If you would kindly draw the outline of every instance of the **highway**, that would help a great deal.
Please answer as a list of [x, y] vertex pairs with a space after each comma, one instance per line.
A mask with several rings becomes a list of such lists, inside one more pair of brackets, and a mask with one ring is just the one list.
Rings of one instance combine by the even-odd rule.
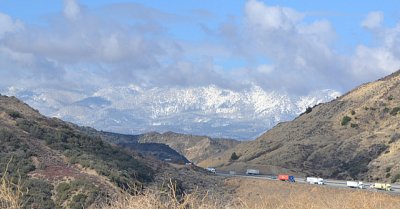
[[[246, 178], [261, 179], [274, 181], [278, 181], [277, 176], [271, 175], [245, 175], [237, 174], [233, 175], [233, 174], [217, 172], [216, 175], [230, 177], [237, 177]], [[365, 187], [364, 191], [379, 192], [383, 192], [393, 194], [400, 195], [400, 185], [396, 184], [391, 184], [392, 188], [392, 190], [390, 191], [386, 191], [374, 189], [370, 188], [370, 185], [374, 183], [370, 182], [363, 182], [363, 183]], [[314, 185], [317, 186], [322, 186], [337, 187], [358, 190], [358, 188], [351, 188], [347, 187], [347, 185], [346, 181], [342, 180], [324, 179], [326, 184], [322, 185]], [[296, 184], [297, 183], [303, 183], [303, 184], [307, 183], [305, 179], [306, 178], [301, 178], [295, 177]], [[376, 182], [379, 183], [385, 183], [383, 182]]]

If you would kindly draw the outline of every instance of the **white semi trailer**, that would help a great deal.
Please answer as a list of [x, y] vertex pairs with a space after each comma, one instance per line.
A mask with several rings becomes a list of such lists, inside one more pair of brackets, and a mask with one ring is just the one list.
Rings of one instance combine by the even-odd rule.
[[307, 183], [311, 184], [315, 184], [324, 185], [325, 183], [324, 179], [323, 178], [311, 177], [307, 177], [306, 180]]
[[365, 187], [363, 183], [364, 182], [358, 181], [347, 181], [347, 187], [354, 188], [364, 189]]
[[246, 175], [259, 175], [260, 174], [259, 170], [255, 169], [247, 169], [246, 171]]

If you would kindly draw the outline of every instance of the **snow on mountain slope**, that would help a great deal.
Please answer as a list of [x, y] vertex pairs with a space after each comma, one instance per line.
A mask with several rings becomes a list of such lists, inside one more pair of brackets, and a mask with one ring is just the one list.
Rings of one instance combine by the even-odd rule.
[[279, 122], [290, 120], [305, 110], [309, 106], [328, 101], [340, 95], [340, 93], [332, 90], [325, 90], [314, 92], [308, 95], [300, 97], [276, 92], [268, 92], [256, 86], [240, 91], [235, 91], [212, 86], [192, 88], [154, 88], [146, 89], [133, 85], [100, 89], [89, 95], [84, 93], [57, 89], [37, 89], [29, 91], [12, 87], [2, 92], [8, 95], [13, 95], [23, 100], [46, 115], [57, 117], [82, 125], [91, 126], [101, 130], [114, 132], [135, 134], [153, 131], [170, 131], [200, 135], [240, 139], [253, 139]]

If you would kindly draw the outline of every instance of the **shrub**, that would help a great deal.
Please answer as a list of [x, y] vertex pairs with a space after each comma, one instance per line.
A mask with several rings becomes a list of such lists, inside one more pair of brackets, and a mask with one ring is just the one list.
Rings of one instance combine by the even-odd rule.
[[355, 115], [356, 112], [353, 110], [351, 110], [351, 115]]
[[342, 119], [341, 124], [343, 126], [347, 125], [351, 120], [352, 119], [348, 116], [344, 116]]
[[17, 111], [9, 111], [8, 113], [10, 117], [14, 118], [12, 119], [20, 118], [23, 116]]
[[307, 107], [305, 113], [307, 114], [311, 112], [312, 112], [312, 108], [311, 107]]
[[397, 174], [392, 178], [391, 182], [394, 183], [398, 181], [399, 179], [400, 181], [400, 173]]
[[353, 128], [358, 128], [360, 126], [357, 124], [352, 123], [349, 125]]
[[51, 209], [55, 208], [55, 204], [53, 200], [51, 199], [53, 187], [51, 184], [43, 180], [35, 179], [29, 179], [25, 184], [25, 185], [28, 189], [28, 193], [25, 195], [24, 199], [26, 203], [25, 207], [26, 209], [35, 208], [47, 209]]
[[[69, 199], [69, 208], [86, 208], [93, 204], [97, 198], [104, 198], [99, 195], [100, 189], [92, 183], [86, 180], [76, 180], [69, 183], [65, 182], [59, 183], [56, 189], [57, 192], [55, 198], [57, 205], [63, 205]], [[69, 198], [72, 197], [72, 199]]]
[[400, 112], [400, 107], [397, 107], [393, 108], [391, 112], [389, 113], [394, 116], [397, 115], [398, 112]]
[[391, 138], [389, 142], [389, 144], [390, 144], [397, 141], [399, 138], [400, 140], [400, 134], [398, 133], [394, 133], [391, 137]]
[[85, 194], [80, 193], [78, 194], [74, 196], [73, 195], [72, 202], [70, 204], [70, 208], [75, 209], [83, 209], [87, 207], [86, 201], [87, 197]]
[[239, 159], [239, 156], [235, 153], [237, 152], [233, 152], [230, 158], [230, 160], [234, 161], [235, 160]]
[[387, 107], [385, 107], [383, 110], [384, 113], [387, 113], [391, 110]]
[[394, 99], [393, 95], [390, 95], [388, 98], [388, 100], [393, 100]]

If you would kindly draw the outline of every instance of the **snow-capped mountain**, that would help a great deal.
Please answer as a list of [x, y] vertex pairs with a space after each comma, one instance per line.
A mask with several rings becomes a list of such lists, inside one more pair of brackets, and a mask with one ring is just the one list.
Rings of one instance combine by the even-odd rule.
[[190, 88], [141, 88], [134, 85], [99, 89], [95, 93], [88, 94], [80, 92], [56, 89], [42, 89], [28, 90], [11, 87], [2, 93], [16, 96], [48, 116], [56, 117], [82, 125], [95, 127], [100, 130], [134, 134], [155, 131], [163, 132], [170, 131], [200, 135], [241, 139], [252, 139], [282, 121], [291, 120], [310, 106], [336, 98], [341, 93], [331, 90], [318, 91], [305, 96], [293, 96], [283, 93], [265, 91], [261, 88], [256, 86], [240, 91], [224, 89], [214, 86]]

